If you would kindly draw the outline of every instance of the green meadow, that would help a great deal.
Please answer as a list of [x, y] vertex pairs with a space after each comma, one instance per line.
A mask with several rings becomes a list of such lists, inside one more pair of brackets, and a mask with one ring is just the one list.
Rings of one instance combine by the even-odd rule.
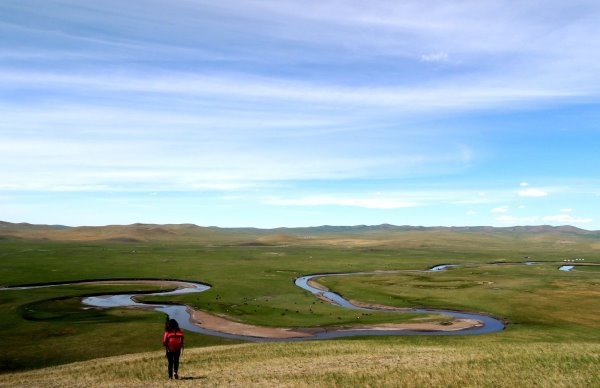
[[[282, 344], [249, 343], [192, 333], [187, 333], [182, 375], [205, 385], [372, 386], [506, 386], [510, 385], [567, 386], [600, 386], [596, 371], [600, 357], [600, 266], [576, 266], [572, 272], [557, 271], [563, 258], [585, 258], [580, 263], [600, 263], [597, 236], [571, 234], [496, 232], [410, 232], [394, 234], [329, 234], [306, 240], [275, 237], [240, 235], [218, 243], [153, 239], [148, 241], [55, 241], [6, 237], [0, 240], [1, 286], [114, 278], [162, 278], [201, 281], [214, 286], [205, 293], [165, 298], [149, 297], [145, 300], [179, 302], [238, 321], [264, 326], [287, 327], [327, 326], [409, 321], [423, 317], [402, 313], [361, 314], [322, 302], [292, 284], [297, 276], [314, 273], [371, 271], [422, 270], [441, 263], [465, 264], [440, 273], [408, 272], [323, 278], [318, 281], [349, 299], [398, 307], [434, 307], [487, 313], [508, 322], [505, 331], [487, 335], [442, 337], [426, 336], [384, 337], [364, 337]], [[0, 339], [4, 345], [0, 360], [0, 385], [10, 386], [20, 379], [49, 386], [108, 385], [160, 385], [164, 376], [161, 344], [164, 316], [156, 312], [128, 309], [91, 309], [81, 305], [82, 295], [155, 290], [160, 286], [138, 285], [95, 285], [73, 284], [46, 288], [0, 291]], [[527, 260], [539, 261], [536, 265], [513, 264]]]

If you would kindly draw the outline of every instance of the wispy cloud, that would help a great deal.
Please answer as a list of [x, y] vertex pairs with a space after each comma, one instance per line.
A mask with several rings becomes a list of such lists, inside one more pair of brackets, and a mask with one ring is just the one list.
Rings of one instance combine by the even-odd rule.
[[[255, 186], [263, 186], [269, 182], [317, 180], [371, 179], [408, 176], [421, 171], [447, 169], [450, 164], [464, 164], [463, 156], [451, 148], [427, 154], [427, 149], [412, 151], [408, 148], [415, 145], [415, 141], [407, 141], [407, 150], [401, 153], [373, 154], [365, 152], [360, 143], [341, 144], [334, 149], [330, 149], [331, 136], [327, 132], [302, 135], [294, 132], [294, 125], [287, 129], [293, 132], [289, 136], [263, 129], [252, 133], [213, 131], [209, 124], [206, 130], [197, 131], [176, 126], [169, 132], [144, 130], [143, 123], [123, 117], [123, 121], [113, 126], [110, 122], [88, 128], [82, 133], [77, 127], [79, 120], [59, 122], [69, 127], [56, 132], [45, 132], [43, 127], [56, 125], [53, 120], [32, 121], [24, 131], [0, 133], [0, 162], [4, 167], [0, 172], [0, 186], [6, 190], [49, 190], [56, 187], [66, 188], [93, 187], [109, 190], [193, 190], [205, 188], [229, 188]], [[375, 149], [376, 145], [371, 145], [369, 151]]]
[[505, 205], [503, 206], [498, 207], [491, 209], [492, 214], [493, 213], [504, 213], [508, 212], [509, 208], [509, 206]]
[[532, 225], [538, 223], [540, 219], [539, 217], [535, 216], [530, 216], [520, 217], [508, 215], [504, 215], [496, 218], [496, 220], [501, 222], [505, 224], [516, 225], [524, 225], [528, 224]]
[[568, 225], [589, 224], [593, 222], [593, 218], [583, 217], [577, 217], [566, 213], [562, 213], [557, 215], [543, 216], [538, 216], [534, 215], [528, 216], [523, 216], [503, 215], [496, 218], [497, 221], [507, 224], [514, 224], [519, 225], [544, 223], [554, 225]]
[[448, 54], [444, 52], [433, 52], [435, 53], [423, 54], [420, 59], [424, 62], [436, 63], [439, 62], [447, 62], [449, 58]]
[[293, 199], [271, 198], [265, 199], [265, 203], [270, 205], [287, 206], [338, 206], [361, 207], [371, 209], [394, 209], [411, 207], [415, 207], [419, 205], [418, 203], [404, 200], [399, 198], [393, 198], [377, 197], [363, 198], [336, 196], [311, 196], [307, 197]]
[[222, 76], [204, 76], [191, 73], [181, 73], [165, 75], [131, 75], [98, 73], [76, 75], [56, 73], [13, 71], [0, 71], [0, 80], [4, 89], [25, 88], [42, 91], [50, 89], [61, 90], [70, 94], [75, 94], [93, 91], [100, 93], [129, 92], [150, 96], [154, 94], [179, 95], [189, 98], [218, 99], [228, 98], [235, 102], [249, 99], [267, 101], [271, 100], [322, 103], [332, 106], [367, 106], [385, 108], [395, 107], [401, 112], [414, 114], [419, 111], [444, 110], [471, 110], [482, 109], [514, 103], [518, 101], [541, 101], [557, 98], [575, 97], [579, 94], [572, 91], [543, 87], [529, 86], [491, 85], [485, 84], [457, 87], [453, 85], [442, 84], [426, 87], [375, 86], [364, 87], [358, 86], [354, 87], [322, 84], [264, 77], [241, 77], [234, 75]]
[[521, 190], [518, 192], [518, 196], [523, 197], [544, 197], [548, 196], [548, 192], [544, 190], [537, 188], [529, 188]]
[[569, 214], [562, 214], [550, 216], [546, 216], [542, 217], [543, 222], [544, 221], [561, 224], [587, 224], [593, 222], [593, 219], [591, 218], [576, 217]]

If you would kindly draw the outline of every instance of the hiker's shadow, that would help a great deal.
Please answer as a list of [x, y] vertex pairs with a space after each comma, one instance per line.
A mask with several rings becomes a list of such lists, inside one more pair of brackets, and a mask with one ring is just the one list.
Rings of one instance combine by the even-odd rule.
[[196, 380], [207, 379], [207, 376], [184, 376], [186, 377], [181, 377], [178, 379], [183, 380]]

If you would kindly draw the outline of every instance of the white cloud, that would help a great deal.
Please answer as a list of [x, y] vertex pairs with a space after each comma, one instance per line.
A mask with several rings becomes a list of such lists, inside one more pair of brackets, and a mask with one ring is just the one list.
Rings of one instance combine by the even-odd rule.
[[463, 85], [459, 88], [451, 84], [424, 85], [417, 87], [385, 86], [354, 87], [247, 75], [243, 77], [234, 75], [208, 76], [191, 73], [147, 74], [143, 76], [119, 73], [69, 74], [6, 70], [0, 72], [0, 83], [7, 88], [60, 89], [76, 94], [80, 92], [113, 93], [117, 92], [138, 93], [145, 95], [164, 94], [198, 98], [217, 99], [229, 98], [238, 101], [244, 99], [264, 101], [277, 100], [279, 104], [283, 102], [296, 101], [327, 104], [331, 106], [365, 106], [385, 108], [394, 107], [401, 112], [452, 110], [471, 110], [503, 105], [517, 101], [524, 101], [574, 96], [573, 92], [568, 92], [545, 87], [509, 85], [500, 82], [496, 85], [472, 83], [468, 86]]
[[529, 183], [527, 182], [521, 182], [520, 185], [521, 187], [525, 187], [529, 186]]
[[514, 216], [504, 215], [496, 218], [496, 220], [504, 222], [511, 222], [516, 220], [516, 218]]
[[369, 198], [346, 197], [325, 195], [323, 196], [311, 196], [294, 199], [286, 199], [275, 197], [267, 198], [264, 202], [271, 205], [284, 206], [343, 206], [358, 207], [374, 209], [392, 209], [414, 207], [419, 206], [419, 203], [397, 198], [381, 198], [383, 197]]
[[509, 206], [505, 205], [503, 206], [498, 207], [491, 209], [492, 214], [493, 213], [504, 213], [508, 212], [509, 208]]
[[426, 62], [447, 62], [449, 57], [447, 53], [443, 52], [435, 52], [433, 53], [425, 54], [421, 56], [421, 61]]
[[564, 208], [559, 211], [562, 213], [570, 213], [574, 210], [571, 208]]
[[517, 217], [508, 215], [504, 215], [496, 218], [496, 220], [506, 224], [518, 225], [531, 224], [535, 224], [539, 221], [539, 217], [534, 216], [524, 217]]
[[535, 188], [527, 188], [529, 189], [520, 190], [517, 194], [521, 197], [544, 197], [548, 195], [549, 194], [545, 191], [541, 189]]
[[582, 224], [591, 223], [593, 220], [590, 218], [585, 218], [575, 217], [569, 214], [560, 214], [558, 215], [548, 216], [542, 217], [543, 220], [549, 222], [561, 224]]
[[518, 217], [510, 215], [501, 215], [495, 219], [505, 224], [520, 225], [530, 224], [528, 225], [538, 224], [542, 222], [555, 225], [578, 224], [587, 224], [594, 221], [590, 218], [575, 217], [570, 214], [564, 213], [558, 215], [546, 216], [541, 217], [537, 216], [530, 216]]

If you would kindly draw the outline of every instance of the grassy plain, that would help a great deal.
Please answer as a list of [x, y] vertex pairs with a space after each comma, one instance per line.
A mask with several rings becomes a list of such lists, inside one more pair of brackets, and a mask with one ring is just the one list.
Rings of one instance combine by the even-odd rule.
[[[478, 264], [532, 260], [555, 261], [575, 257], [598, 262], [598, 237], [565, 233], [410, 232], [400, 233], [330, 235], [304, 239], [275, 236], [220, 238], [219, 246], [203, 242], [162, 240], [121, 242], [99, 241], [50, 241], [7, 238], [0, 240], [1, 285], [10, 285], [107, 278], [170, 278], [201, 281], [214, 285], [207, 293], [168, 298], [240, 321], [267, 326], [298, 326], [350, 324], [356, 322], [356, 313], [323, 303], [293, 285], [293, 278], [310, 273], [413, 269], [424, 269], [442, 263], [478, 263], [440, 273], [385, 274], [323, 279], [323, 284], [351, 299], [397, 306], [441, 307], [486, 312], [504, 319], [510, 324], [504, 332], [481, 336], [356, 338], [322, 342], [234, 345], [237, 341], [188, 333], [186, 355], [185, 374], [209, 385], [293, 385], [508, 386], [530, 381], [539, 386], [598, 386], [598, 377], [593, 373], [600, 357], [600, 324], [596, 318], [599, 312], [600, 281], [598, 267], [578, 267], [571, 273], [557, 271], [557, 264], [488, 266]], [[42, 289], [0, 291], [0, 339], [4, 346], [0, 361], [0, 384], [43, 381], [45, 385], [148, 385], [162, 380], [163, 358], [160, 345], [163, 318], [160, 314], [136, 310], [113, 309], [107, 310], [81, 309], [80, 295], [149, 289], [145, 286], [72, 285]], [[412, 319], [404, 314], [379, 314], [361, 317], [361, 323]], [[114, 358], [14, 374], [10, 372], [107, 357]]]

